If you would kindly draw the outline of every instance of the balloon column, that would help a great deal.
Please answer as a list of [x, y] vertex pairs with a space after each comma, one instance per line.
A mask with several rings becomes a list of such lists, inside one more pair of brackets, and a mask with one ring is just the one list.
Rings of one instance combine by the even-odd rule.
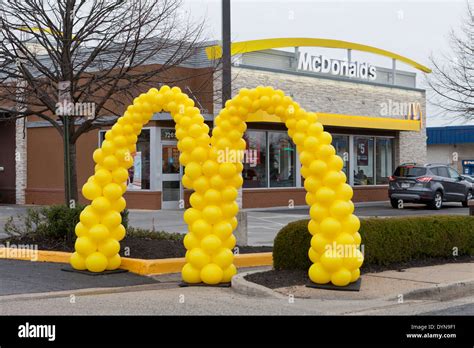
[[93, 272], [115, 269], [120, 266], [119, 243], [126, 233], [121, 223], [120, 213], [125, 207], [125, 201], [122, 196], [126, 191], [127, 170], [133, 163], [132, 154], [135, 149], [138, 134], [154, 113], [163, 110], [170, 112], [176, 124], [176, 135], [180, 152], [180, 163], [186, 167], [182, 182], [185, 187], [194, 190], [190, 198], [191, 207], [184, 212], [184, 219], [190, 229], [183, 240], [186, 248], [186, 263], [182, 270], [182, 277], [185, 282], [213, 284], [230, 281], [236, 271], [231, 250], [236, 242], [233, 232], [237, 225], [237, 190], [243, 183], [241, 174], [243, 167], [241, 162], [246, 146], [243, 136], [248, 115], [259, 112], [275, 115], [285, 122], [289, 135], [296, 145], [302, 165], [301, 172], [305, 179], [306, 201], [311, 206], [308, 230], [313, 235], [309, 252], [309, 257], [313, 263], [309, 270], [309, 278], [316, 283], [323, 284], [331, 282], [339, 286], [344, 286], [359, 279], [363, 257], [358, 249], [361, 239], [358, 230], [360, 220], [353, 214], [352, 189], [346, 182], [342, 159], [335, 154], [331, 135], [324, 130], [315, 113], [307, 112], [280, 90], [260, 86], [254, 89], [242, 89], [237, 96], [229, 100], [216, 118], [211, 139], [208, 134], [209, 128], [192, 100], [175, 87], [164, 86], [159, 91], [154, 88], [138, 97], [107, 134], [102, 147], [94, 152], [95, 173], [83, 187], [83, 195], [92, 202], [81, 214], [80, 221], [76, 227], [76, 251], [71, 258], [71, 265], [77, 269], [87, 269]]

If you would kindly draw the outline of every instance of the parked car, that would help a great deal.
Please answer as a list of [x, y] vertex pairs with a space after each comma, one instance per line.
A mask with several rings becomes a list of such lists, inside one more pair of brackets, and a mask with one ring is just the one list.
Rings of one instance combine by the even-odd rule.
[[472, 185], [465, 176], [460, 175], [457, 171], [444, 164], [434, 164], [418, 165], [414, 163], [404, 164], [397, 167], [393, 175], [389, 179], [389, 196], [392, 208], [400, 208], [400, 202], [419, 203], [427, 204], [431, 209], [441, 209], [443, 202], [461, 202], [463, 207], [467, 207], [469, 199], [472, 199], [474, 190]]

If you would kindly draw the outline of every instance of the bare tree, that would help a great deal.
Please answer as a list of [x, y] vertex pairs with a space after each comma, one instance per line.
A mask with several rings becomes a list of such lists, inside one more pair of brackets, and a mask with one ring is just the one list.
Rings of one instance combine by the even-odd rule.
[[428, 84], [435, 93], [434, 97], [430, 101], [442, 110], [455, 117], [455, 119], [474, 120], [474, 10], [468, 1], [465, 21], [461, 23], [461, 32], [450, 31], [450, 46], [453, 54], [449, 56], [445, 55], [437, 59], [431, 56], [431, 63], [433, 67], [433, 71], [432, 76], [428, 78]]
[[[34, 116], [48, 122], [59, 132], [65, 144], [65, 165], [66, 203], [78, 200], [78, 190], [76, 168], [76, 143], [79, 137], [89, 131], [113, 124], [117, 116], [121, 114], [126, 106], [141, 92], [160, 83], [179, 84], [203, 74], [201, 86], [214, 75], [208, 68], [177, 73], [179, 66], [195, 54], [202, 40], [204, 22], [194, 23], [188, 19], [181, 18], [181, 0], [7, 0], [0, 3], [0, 111], [7, 111], [9, 120]], [[75, 109], [63, 108], [67, 105], [73, 105]], [[85, 106], [92, 105], [93, 111]]]

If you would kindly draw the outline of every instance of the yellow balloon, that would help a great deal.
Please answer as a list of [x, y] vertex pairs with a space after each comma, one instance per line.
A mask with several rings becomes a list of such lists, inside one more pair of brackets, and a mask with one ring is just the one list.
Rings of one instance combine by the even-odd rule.
[[236, 243], [236, 239], [234, 235], [230, 235], [225, 241], [224, 240], [222, 245], [224, 248], [233, 249], [235, 247]]
[[111, 206], [110, 202], [107, 198], [103, 197], [97, 197], [92, 201], [91, 205], [94, 209], [96, 211], [100, 213], [104, 213], [110, 210]]
[[190, 199], [190, 203], [192, 207], [200, 210], [204, 208], [206, 204], [204, 199], [203, 195], [200, 194], [196, 192], [195, 192], [191, 194]]
[[97, 252], [95, 252], [87, 256], [85, 263], [88, 270], [95, 273], [104, 272], [102, 271], [106, 270], [108, 264], [108, 260], [104, 254]]
[[109, 238], [98, 244], [98, 251], [103, 254], [108, 258], [109, 258], [119, 253], [120, 249], [120, 244], [116, 239], [112, 238]]
[[216, 254], [212, 257], [212, 262], [218, 265], [221, 269], [225, 270], [226, 269], [232, 264], [234, 257], [234, 255], [231, 250], [224, 248], [220, 248]]
[[340, 218], [344, 218], [351, 214], [353, 210], [351, 204], [346, 201], [338, 200], [337, 200], [331, 205], [330, 210], [330, 212], [333, 217]]
[[202, 171], [206, 176], [210, 177], [218, 173], [219, 169], [219, 165], [216, 161], [210, 160], [208, 160], [204, 162], [202, 166]]
[[315, 263], [319, 262], [320, 258], [320, 256], [313, 248], [309, 248], [308, 255], [309, 259], [314, 263]]
[[119, 165], [119, 160], [113, 155], [109, 155], [105, 157], [102, 163], [102, 165], [106, 168], [110, 170], [112, 170], [116, 169]]
[[77, 237], [80, 237], [85, 236], [89, 233], [89, 229], [83, 224], [80, 222], [76, 224], [75, 229], [75, 233]]
[[209, 224], [206, 220], [202, 219], [197, 219], [199, 220], [194, 221], [191, 227], [191, 232], [195, 233], [198, 238], [202, 238], [211, 232], [212, 228], [211, 224]]
[[237, 215], [239, 209], [238, 204], [234, 201], [235, 202], [226, 203], [222, 204], [221, 207], [222, 213], [225, 218], [231, 218]]
[[327, 209], [324, 205], [317, 203], [316, 203], [311, 206], [310, 211], [310, 217], [317, 222], [320, 222], [329, 216], [329, 209]]
[[204, 219], [208, 222], [212, 224], [217, 222], [222, 219], [223, 214], [223, 210], [217, 206], [213, 205], [207, 205], [209, 206], [205, 206], [202, 212], [202, 215]]
[[191, 264], [190, 263], [186, 263], [183, 268], [181, 272], [183, 281], [190, 284], [196, 284], [201, 282], [200, 269], [196, 268]]
[[311, 239], [311, 247], [317, 252], [321, 254], [322, 253], [325, 251], [326, 247], [330, 242], [330, 241], [321, 234], [320, 233], [316, 233]]
[[204, 198], [207, 204], [218, 204], [220, 201], [221, 203], [222, 197], [221, 192], [215, 189], [208, 189], [204, 194]]
[[187, 175], [193, 180], [197, 179], [198, 177], [202, 175], [201, 167], [198, 163], [194, 162], [190, 162], [192, 163], [188, 163], [185, 168], [185, 174]]
[[75, 246], [75, 250], [82, 255], [89, 255], [96, 251], [97, 245], [92, 239], [86, 236], [84, 236], [76, 239]]
[[105, 197], [111, 201], [114, 201], [118, 199], [122, 196], [122, 189], [119, 184], [113, 183], [108, 183], [103, 189], [103, 193], [104, 197]]
[[342, 268], [332, 274], [331, 277], [331, 281], [334, 285], [339, 286], [347, 286], [351, 281], [352, 277], [352, 273], [348, 270], [344, 268]]
[[358, 280], [360, 276], [360, 269], [356, 269], [351, 272], [351, 281], [349, 282], [354, 282]]
[[119, 241], [123, 240], [126, 234], [126, 230], [124, 226], [121, 223], [120, 225], [113, 229], [111, 232], [110, 236], [118, 241]]
[[209, 253], [213, 253], [218, 249], [221, 247], [222, 243], [220, 238], [213, 234], [209, 234], [202, 239], [200, 244], [202, 249]]
[[232, 177], [237, 173], [235, 165], [231, 163], [222, 163], [219, 168], [219, 174], [224, 178], [230, 178]]
[[321, 263], [313, 263], [310, 267], [308, 273], [310, 280], [315, 283], [320, 284], [326, 284], [330, 282], [331, 280], [331, 276], [325, 269], [322, 265]]
[[93, 200], [98, 197], [100, 197], [102, 193], [102, 189], [101, 186], [94, 182], [88, 182], [82, 186], [82, 193], [85, 198], [89, 200]]
[[238, 190], [231, 186], [226, 186], [221, 192], [222, 200], [227, 202], [231, 201], [235, 201], [238, 195]]
[[122, 212], [126, 207], [126, 202], [124, 198], [125, 197], [120, 197], [119, 199], [111, 203], [111, 209], [115, 210], [113, 211]]
[[104, 186], [112, 181], [112, 177], [111, 172], [105, 169], [100, 169], [94, 174], [94, 178], [97, 183]]
[[112, 229], [118, 226], [121, 222], [121, 214], [115, 211], [108, 211], [101, 219], [101, 223], [110, 229]]
[[337, 251], [333, 250], [327, 250], [320, 256], [320, 261], [323, 266], [326, 270], [330, 272], [334, 272], [341, 268], [343, 265], [343, 258], [338, 255], [337, 256]]
[[231, 264], [224, 270], [223, 275], [222, 282], [231, 282], [232, 279], [235, 274], [237, 274], [237, 270], [234, 264]]
[[232, 233], [233, 229], [231, 223], [224, 221], [220, 221], [213, 226], [212, 233], [218, 237], [222, 240], [226, 240]]
[[203, 267], [201, 271], [201, 278], [203, 282], [207, 284], [214, 285], [220, 283], [222, 280], [224, 275], [223, 271], [218, 265], [211, 263]]
[[209, 264], [210, 260], [211, 260], [210, 257], [203, 249], [199, 248], [194, 248], [188, 251], [188, 259], [191, 264], [195, 267], [199, 269], [203, 268], [205, 265]]
[[99, 221], [99, 215], [95, 213], [92, 207], [88, 206], [81, 212], [80, 217], [80, 222], [84, 224], [85, 226], [90, 227], [98, 223]]
[[89, 233], [90, 237], [97, 241], [100, 241], [105, 239], [109, 237], [110, 235], [109, 230], [106, 225], [100, 224], [95, 224], [89, 231]]
[[208, 180], [204, 175], [193, 181], [193, 187], [196, 192], [201, 193], [201, 194], [206, 192], [210, 187], [209, 181]]
[[193, 208], [188, 208], [185, 212], [183, 216], [184, 221], [189, 225], [192, 225], [194, 222], [202, 217], [201, 211], [197, 209]]
[[121, 264], [121, 258], [119, 254], [117, 254], [110, 257], [108, 259], [108, 263], [106, 269], [107, 270], [115, 270], [119, 268]]
[[70, 263], [73, 268], [77, 270], [85, 270], [87, 269], [85, 261], [85, 258], [78, 253], [79, 252], [75, 252], [71, 255], [70, 259]]
[[322, 233], [329, 238], [331, 238], [337, 235], [341, 230], [341, 223], [336, 219], [332, 217], [327, 217], [322, 221], [320, 225], [320, 229], [321, 233]]
[[187, 233], [184, 238], [183, 243], [186, 249], [189, 250], [200, 247], [200, 240], [194, 235], [196, 234], [189, 232], [191, 233]]
[[317, 201], [324, 203], [328, 203], [336, 198], [336, 196], [334, 190], [330, 189], [329, 187], [323, 186], [316, 191], [315, 196]]

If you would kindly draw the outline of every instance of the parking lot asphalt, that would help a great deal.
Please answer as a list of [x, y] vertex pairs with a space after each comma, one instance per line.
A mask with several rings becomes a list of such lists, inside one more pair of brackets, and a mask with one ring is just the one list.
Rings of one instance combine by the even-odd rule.
[[137, 285], [154, 284], [158, 282], [152, 278], [137, 275], [129, 272], [125, 273], [112, 274], [90, 275], [74, 272], [68, 272], [61, 270], [68, 265], [57, 263], [49, 263], [13, 260], [0, 260], [0, 296], [18, 294], [50, 292], [53, 291], [63, 291], [94, 288], [111, 288]]
[[[288, 223], [297, 220], [307, 218], [309, 210], [309, 207], [296, 207], [292, 209], [269, 208], [267, 209], [251, 209], [247, 210], [248, 226], [248, 237], [249, 245], [272, 245], [275, 237], [279, 230]], [[368, 203], [355, 203], [356, 209], [355, 214], [360, 217], [386, 217], [432, 215], [468, 215], [468, 208], [463, 208], [460, 203], [445, 203], [443, 208], [438, 211], [429, 209], [424, 205], [406, 204], [403, 209], [393, 209], [388, 202], [372, 202]], [[129, 225], [135, 227], [159, 231], [183, 233], [187, 233], [187, 226], [183, 220], [183, 210], [139, 210], [131, 209], [129, 213]], [[25, 206], [0, 206], [0, 238], [5, 237], [4, 229], [4, 225], [9, 216], [14, 216], [22, 214], [27, 210]]]

